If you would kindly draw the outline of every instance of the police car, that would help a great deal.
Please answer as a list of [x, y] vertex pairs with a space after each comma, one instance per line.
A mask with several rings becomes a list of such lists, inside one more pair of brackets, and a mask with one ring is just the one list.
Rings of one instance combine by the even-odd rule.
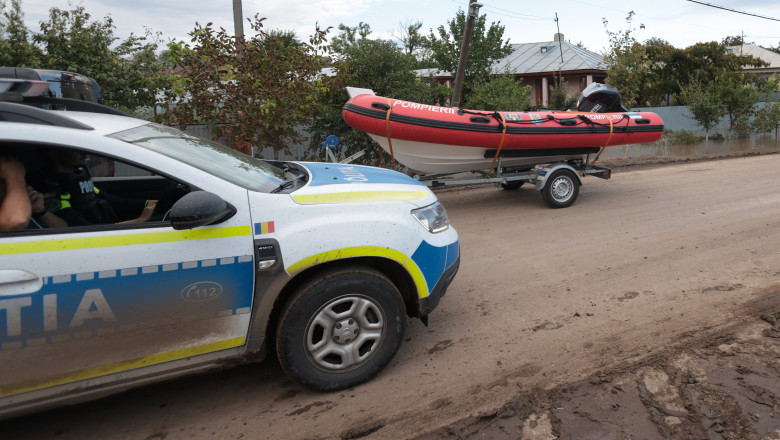
[[24, 103], [0, 102], [0, 151], [24, 162], [30, 184], [45, 180], [47, 153], [67, 151], [83, 155], [95, 188], [121, 197], [159, 201], [154, 218], [140, 223], [111, 223], [0, 232], [0, 416], [6, 417], [74, 401], [97, 397], [137, 385], [224, 365], [226, 360], [255, 360], [273, 349], [286, 373], [301, 384], [319, 390], [337, 390], [363, 383], [387, 365], [400, 346], [408, 315], [426, 321], [457, 272], [460, 259], [457, 233], [449, 224], [445, 210], [426, 186], [398, 172], [348, 164], [262, 161], [168, 127], [118, 114], [115, 110], [94, 103], [78, 111], [44, 110]]

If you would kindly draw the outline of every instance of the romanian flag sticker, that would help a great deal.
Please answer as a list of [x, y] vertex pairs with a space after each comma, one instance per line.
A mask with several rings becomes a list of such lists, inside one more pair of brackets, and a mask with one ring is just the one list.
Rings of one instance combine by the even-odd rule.
[[271, 233], [275, 232], [274, 220], [269, 222], [255, 223], [255, 234], [258, 235]]

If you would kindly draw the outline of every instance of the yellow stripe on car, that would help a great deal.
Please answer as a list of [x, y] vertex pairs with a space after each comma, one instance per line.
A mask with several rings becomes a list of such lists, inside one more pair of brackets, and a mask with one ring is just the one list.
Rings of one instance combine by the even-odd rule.
[[432, 195], [428, 192], [420, 191], [358, 191], [356, 192], [324, 193], [322, 194], [310, 194], [293, 196], [293, 200], [301, 204], [349, 203], [364, 202], [406, 201], [414, 201], [423, 199]]
[[343, 259], [356, 257], [375, 256], [387, 258], [395, 261], [402, 265], [410, 274], [416, 287], [419, 298], [424, 298], [429, 295], [427, 284], [421, 271], [415, 262], [410, 258], [398, 251], [391, 249], [379, 247], [367, 247], [355, 247], [333, 250], [314, 255], [299, 261], [289, 266], [286, 270], [293, 276], [309, 268], [326, 262]]
[[239, 226], [215, 228], [202, 228], [189, 230], [156, 232], [106, 236], [66, 238], [35, 241], [24, 241], [0, 244], [0, 254], [19, 254], [96, 248], [120, 246], [171, 242], [220, 238], [251, 235], [251, 226]]
[[76, 372], [70, 372], [12, 384], [0, 388], [0, 397], [5, 397], [17, 394], [94, 378], [98, 377], [171, 361], [183, 359], [194, 356], [242, 346], [244, 342], [244, 337], [230, 339], [147, 356], [141, 358], [87, 368]]

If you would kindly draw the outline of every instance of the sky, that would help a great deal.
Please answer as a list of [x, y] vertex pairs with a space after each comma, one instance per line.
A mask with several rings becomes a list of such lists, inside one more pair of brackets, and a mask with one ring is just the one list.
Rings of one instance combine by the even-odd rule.
[[[593, 52], [604, 53], [609, 46], [608, 36], [602, 20], [607, 19], [609, 31], [622, 31], [629, 28], [625, 18], [633, 10], [635, 15], [631, 28], [635, 29], [634, 36], [641, 42], [653, 37], [662, 38], [678, 48], [684, 48], [698, 42], [721, 41], [726, 37], [744, 34], [745, 41], [768, 47], [780, 47], [780, 0], [711, 0], [696, 2], [685, 0], [618, 1], [592, 0], [564, 0], [531, 2], [519, 0], [479, 0], [483, 5], [479, 14], [486, 15], [488, 23], [498, 22], [505, 27], [504, 37], [511, 43], [525, 43], [551, 41], [558, 30], [555, 20], [556, 13], [560, 30], [566, 40], [576, 44], [580, 43]], [[356, 26], [361, 22], [369, 24], [375, 37], [391, 39], [399, 34], [403, 24], [420, 21], [425, 34], [452, 19], [458, 10], [467, 8], [468, 0], [242, 0], [244, 19], [258, 15], [266, 18], [265, 29], [293, 30], [304, 41], [313, 33], [316, 24], [323, 28], [332, 26], [334, 35], [338, 25]], [[39, 22], [47, 19], [49, 8], [72, 9], [72, 4], [82, 4], [93, 19], [112, 18], [116, 27], [115, 35], [124, 40], [130, 33], [143, 35], [146, 29], [162, 33], [163, 42], [171, 39], [189, 41], [188, 33], [194, 29], [196, 22], [202, 25], [210, 22], [233, 32], [233, 0], [22, 0], [22, 9], [28, 28], [35, 32], [40, 30]], [[729, 8], [767, 18], [731, 12], [700, 3]]]

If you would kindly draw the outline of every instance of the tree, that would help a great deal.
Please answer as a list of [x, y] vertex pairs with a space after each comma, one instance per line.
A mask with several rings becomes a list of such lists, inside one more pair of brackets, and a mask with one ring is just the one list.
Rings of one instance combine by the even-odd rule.
[[759, 133], [765, 133], [777, 130], [780, 125], [780, 101], [776, 101], [774, 102], [768, 103], [763, 107], [756, 111], [752, 124], [754, 130]]
[[350, 27], [343, 24], [338, 25], [339, 34], [335, 36], [331, 39], [331, 47], [334, 52], [341, 54], [345, 53], [349, 47], [354, 46], [359, 40], [366, 40], [372, 31], [369, 25], [361, 21], [358, 26]]
[[106, 82], [107, 96], [114, 105], [135, 113], [140, 116], [145, 111], [157, 118], [157, 106], [164, 101], [158, 97], [172, 86], [174, 77], [166, 71], [164, 62], [159, 53], [161, 33], [146, 29], [146, 36], [140, 37], [132, 34], [113, 50], [117, 61], [115, 67], [116, 75], [116, 83]]
[[193, 48], [186, 47], [181, 43], [170, 45], [169, 62], [182, 70], [176, 85], [179, 100], [164, 115], [165, 121], [182, 127], [197, 123], [205, 124], [215, 136], [236, 144], [237, 149], [248, 153], [251, 145], [274, 148], [275, 157], [292, 142], [303, 140], [296, 127], [316, 114], [317, 106], [312, 97], [320, 86], [318, 77], [325, 62], [320, 49], [328, 31], [317, 28], [308, 43], [294, 44], [283, 34], [265, 32], [262, 25], [265, 19], [256, 17], [249, 22], [254, 36], [234, 36], [222, 28], [216, 32], [209, 23], [204, 27], [198, 24], [191, 33]]
[[392, 36], [400, 41], [405, 52], [408, 55], [416, 58], [416, 54], [422, 49], [426, 47], [428, 43], [427, 37], [421, 34], [420, 30], [422, 26], [422, 22], [418, 21], [415, 22], [408, 21], [399, 24], [400, 30]]
[[654, 104], [663, 103], [669, 104], [679, 96], [681, 86], [695, 79], [706, 84], [715, 83], [721, 76], [739, 73], [739, 85], [733, 86], [741, 88], [754, 82], [755, 76], [738, 72], [745, 66], [764, 66], [764, 62], [751, 56], [730, 52], [726, 46], [717, 42], [697, 43], [684, 49], [675, 48], [663, 40], [655, 38], [646, 41], [643, 47], [644, 53], [643, 60], [646, 70], [642, 78], [638, 102]]
[[37, 65], [40, 61], [41, 51], [31, 43], [30, 32], [24, 23], [21, 7], [21, 0], [10, 0], [10, 6], [6, 9], [7, 5], [0, 0], [0, 66], [28, 67]]
[[119, 38], [114, 35], [115, 27], [111, 18], [106, 16], [102, 21], [93, 21], [82, 4], [69, 11], [56, 8], [49, 9], [49, 20], [40, 23], [41, 32], [34, 34], [33, 39], [41, 50], [40, 63], [28, 66], [33, 67], [77, 72], [95, 79], [101, 87], [107, 104], [132, 112], [140, 108], [156, 108], [158, 92], [167, 86], [170, 82], [157, 55], [160, 33], [155, 34], [148, 30], [145, 36], [130, 35], [126, 40], [117, 43]]
[[640, 93], [637, 99], [638, 103], [644, 104], [657, 105], [662, 103], [669, 105], [673, 96], [679, 92], [678, 75], [674, 70], [669, 68], [672, 55], [678, 50], [665, 40], [658, 38], [652, 38], [645, 41], [644, 45], [645, 55], [644, 63], [647, 69], [647, 74], [640, 88]]
[[728, 36], [724, 38], [721, 42], [722, 45], [727, 46], [741, 46], [745, 44], [753, 44], [751, 43], [745, 42], [743, 37], [742, 35], [738, 35], [736, 36]]
[[[606, 83], [615, 86], [620, 91], [623, 105], [629, 109], [639, 103], [640, 94], [647, 77], [648, 67], [645, 62], [645, 53], [644, 46], [638, 43], [634, 35], [636, 31], [632, 26], [634, 12], [630, 11], [626, 19], [627, 29], [619, 32], [611, 32], [608, 27], [608, 20], [602, 18], [602, 23], [606, 29], [610, 43], [610, 47], [604, 56], [607, 69], [607, 76]], [[644, 29], [644, 25], [640, 24], [639, 29]]]
[[[488, 29], [486, 25], [486, 15], [480, 15], [475, 21], [466, 64], [463, 93], [466, 103], [471, 85], [480, 82], [486, 82], [491, 74], [493, 65], [498, 60], [511, 53], [511, 45], [503, 40], [504, 28], [499, 22], [492, 22]], [[455, 18], [447, 22], [447, 26], [440, 25], [435, 34], [432, 29], [428, 38], [432, 59], [440, 69], [455, 74], [458, 64], [466, 21], [466, 13], [460, 9], [456, 14]]]
[[529, 109], [530, 105], [529, 97], [531, 92], [531, 86], [520, 86], [520, 82], [516, 81], [513, 74], [507, 72], [494, 78], [489, 81], [477, 84], [474, 88], [469, 102], [469, 106], [475, 109], [493, 111], [525, 111]]
[[368, 34], [361, 35], [353, 28], [340, 25], [341, 32], [334, 40], [348, 42], [340, 46], [340, 56], [331, 67], [335, 73], [329, 80], [328, 87], [319, 88], [316, 99], [322, 110], [321, 116], [310, 121], [308, 128], [311, 134], [309, 151], [306, 158], [311, 159], [322, 156], [322, 143], [327, 135], [337, 135], [341, 140], [340, 152], [347, 156], [362, 150], [369, 151], [357, 163], [377, 165], [390, 158], [381, 152], [376, 144], [367, 134], [353, 129], [344, 122], [341, 111], [348, 98], [342, 87], [349, 86], [372, 89], [377, 95], [434, 105], [434, 88], [416, 76], [413, 71], [415, 60], [404, 52], [392, 41], [368, 39]]
[[750, 120], [755, 112], [755, 106], [758, 101], [760, 94], [759, 90], [746, 80], [746, 74], [738, 71], [731, 71], [723, 70], [714, 84], [717, 88], [722, 103], [729, 121], [729, 137], [732, 132], [745, 136], [749, 134], [750, 130]]
[[743, 56], [729, 52], [725, 45], [714, 42], [697, 43], [683, 50], [676, 51], [669, 61], [669, 68], [673, 70], [677, 76], [680, 83], [685, 84], [693, 78], [705, 83], [714, 82], [723, 71], [739, 71], [745, 66], [750, 65], [761, 67], [767, 65], [764, 61], [747, 55]]
[[567, 89], [567, 84], [562, 76], [560, 71], [554, 73], [553, 83], [551, 87], [550, 100], [549, 106], [554, 109], [566, 110], [575, 108], [577, 104], [577, 96], [568, 96]]
[[720, 99], [720, 95], [716, 90], [711, 87], [707, 87], [695, 79], [685, 85], [681, 86], [681, 91], [680, 96], [682, 100], [683, 104], [687, 105], [693, 115], [693, 117], [705, 130], [705, 141], [708, 140], [708, 136], [709, 130], [715, 126], [720, 120], [726, 111], [724, 106]]
[[263, 39], [272, 39], [276, 41], [284, 47], [301, 47], [303, 43], [298, 39], [296, 34], [294, 31], [290, 30], [270, 29], [263, 37]]
[[119, 76], [115, 68], [116, 62], [116, 55], [111, 51], [111, 47], [118, 38], [113, 35], [114, 26], [111, 17], [106, 17], [101, 21], [93, 21], [82, 4], [69, 11], [57, 8], [50, 8], [48, 21], [40, 23], [41, 31], [34, 36], [35, 42], [40, 45], [44, 53], [42, 62], [40, 67], [75, 72], [94, 78], [102, 87], [107, 101], [114, 101], [115, 95], [122, 95], [118, 86]]

